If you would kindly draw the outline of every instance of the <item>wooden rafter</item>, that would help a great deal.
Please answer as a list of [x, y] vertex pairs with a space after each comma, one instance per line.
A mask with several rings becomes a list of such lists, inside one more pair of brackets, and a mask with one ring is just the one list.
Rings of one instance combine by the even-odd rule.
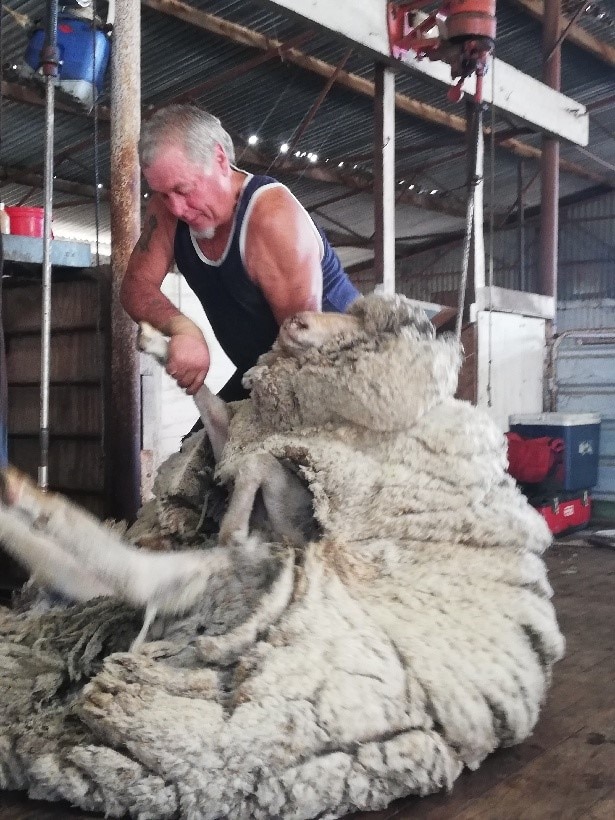
[[[278, 174], [287, 173], [293, 176], [305, 177], [321, 182], [343, 186], [350, 189], [355, 193], [367, 192], [371, 194], [373, 190], [373, 181], [370, 177], [334, 169], [321, 165], [312, 165], [308, 166], [300, 165], [291, 158], [287, 158], [277, 162], [276, 167]], [[426, 194], [421, 194], [408, 190], [397, 193], [397, 202], [440, 213], [461, 218], [465, 215], [465, 209], [456, 203], [449, 202], [445, 198]], [[257, 168], [270, 168], [274, 157], [243, 144], [240, 151], [242, 164]], [[234, 142], [239, 142], [237, 135], [233, 134]]]
[[[246, 145], [241, 145], [242, 161], [248, 166], [260, 169], [264, 168], [269, 169], [276, 161], [276, 170], [293, 176], [310, 178], [320, 182], [343, 186], [350, 189], [349, 195], [365, 192], [372, 194], [372, 182], [370, 178], [328, 167], [305, 165], [289, 157], [280, 162], [275, 156], [265, 154]], [[451, 216], [461, 216], [462, 212], [457, 204], [425, 194], [409, 191], [400, 194], [397, 201], [423, 209]], [[13, 168], [0, 172], [6, 179], [35, 188], [43, 188], [40, 162], [35, 166], [23, 169]], [[3, 83], [3, 90], [9, 98], [32, 105], [44, 106], [44, 99], [35, 92], [12, 83]], [[55, 190], [95, 197], [95, 187], [81, 184], [81, 191], [76, 188], [79, 184], [68, 181], [56, 180]], [[56, 162], [60, 162], [83, 148], [90, 142], [89, 138], [64, 149], [55, 156]], [[101, 142], [109, 140], [108, 109], [104, 109], [103, 113], [99, 138]], [[268, 57], [288, 51], [288, 44], [277, 43], [266, 52]], [[141, 115], [145, 120], [152, 109], [145, 105]], [[181, 94], [166, 101], [167, 104], [183, 98], [186, 91]], [[207, 84], [220, 82], [220, 77], [208, 79]], [[239, 135], [233, 134], [234, 142], [240, 143]], [[103, 190], [101, 199], [108, 199], [107, 192]], [[61, 110], [65, 110], [66, 106], [56, 105]], [[75, 111], [71, 108], [69, 113], [85, 113]], [[331, 67], [331, 71], [335, 73], [335, 67]]]
[[[33, 86], [24, 85], [20, 83], [2, 80], [1, 87], [3, 97], [16, 102], [39, 106], [45, 106], [44, 89], [42, 86], [40, 92]], [[74, 105], [64, 102], [60, 99], [56, 99], [55, 104], [55, 109], [64, 113], [72, 114], [76, 116], [86, 117], [93, 117], [92, 113], [88, 114], [75, 103]], [[110, 119], [110, 112], [108, 107], [104, 106], [98, 106], [98, 118], [107, 121]]]
[[[142, 0], [142, 4], [170, 15], [239, 44], [267, 51], [267, 59], [273, 54], [280, 54], [285, 60], [328, 79], [335, 75], [337, 83], [360, 94], [373, 97], [375, 93], [374, 84], [364, 78], [339, 69], [330, 64], [301, 52], [298, 48], [202, 11], [177, 0]], [[395, 95], [397, 109], [460, 134], [465, 132], [465, 118], [448, 113], [399, 93]], [[279, 170], [294, 175], [306, 176], [321, 181], [350, 187], [354, 193], [371, 192], [371, 181], [348, 174], [336, 173], [332, 168], [304, 167], [286, 160], [277, 166]], [[441, 199], [409, 191], [399, 195], [398, 201], [418, 207], [455, 216], [459, 215], [457, 207]], [[44, 99], [34, 90], [15, 83], [2, 81], [2, 91], [7, 98], [33, 105], [44, 105]], [[613, 186], [607, 177], [568, 160], [560, 160], [560, 170], [585, 179], [595, 184]], [[496, 143], [520, 157], [540, 160], [541, 151], [512, 137], [502, 139], [496, 136]], [[268, 167], [273, 159], [246, 149], [245, 160], [257, 167]], [[59, 102], [55, 104], [58, 110], [77, 115], [87, 116], [83, 110]], [[109, 109], [99, 105], [98, 116], [105, 131], [109, 117]], [[13, 174], [30, 174], [30, 179], [38, 179], [31, 169], [11, 169], [12, 180], [19, 181]], [[101, 141], [107, 136], [102, 132]], [[77, 146], [83, 146], [83, 139]]]
[[[580, 25], [573, 23], [568, 29], [565, 36], [565, 40], [570, 42], [595, 56], [611, 67], [615, 67], [615, 47], [601, 40], [587, 31]], [[507, 0], [513, 4], [525, 10], [535, 19], [542, 22], [544, 14], [544, 0]], [[569, 22], [568, 17], [561, 15], [561, 29], [565, 29]]]
[[[32, 171], [28, 169], [14, 167], [0, 166], [0, 181], [12, 182], [20, 185], [27, 186], [37, 189], [42, 189], [44, 185], [43, 175]], [[55, 191], [75, 195], [81, 197], [96, 198], [96, 190], [95, 186], [54, 177], [53, 186]], [[98, 193], [101, 200], [108, 200], [108, 192], [104, 189], [99, 189]]]
[[[279, 46], [273, 47], [252, 58], [219, 73], [173, 97], [172, 101], [177, 103], [190, 101], [221, 84], [230, 82], [248, 73], [257, 67], [273, 59], [284, 59], [284, 52], [313, 37], [312, 33], [308, 32], [295, 37]], [[149, 114], [169, 103], [169, 99], [161, 104], [149, 109]]]
[[[191, 6], [181, 0], [141, 0], [143, 5], [238, 44], [262, 50], [281, 47], [283, 43], [247, 28]], [[395, 96], [396, 109], [430, 123], [464, 134], [466, 130], [465, 118], [444, 111], [398, 92]], [[334, 65], [309, 55], [296, 48], [290, 48], [284, 57], [288, 62], [328, 79], [337, 70]], [[375, 98], [375, 86], [373, 82], [357, 75], [342, 70], [337, 73], [336, 84], [362, 95]], [[514, 138], [508, 138], [497, 143], [503, 148], [520, 157], [538, 160], [543, 156], [541, 150]], [[604, 176], [589, 170], [579, 164], [560, 159], [560, 170], [596, 184], [609, 184]], [[489, 129], [485, 129], [485, 135], [489, 135]]]

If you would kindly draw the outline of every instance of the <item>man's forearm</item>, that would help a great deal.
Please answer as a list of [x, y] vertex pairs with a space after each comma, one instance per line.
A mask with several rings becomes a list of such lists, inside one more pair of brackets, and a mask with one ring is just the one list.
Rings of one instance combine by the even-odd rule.
[[139, 282], [127, 272], [120, 291], [120, 303], [135, 322], [145, 321], [162, 332], [170, 335], [167, 329], [168, 324], [175, 318], [182, 315], [175, 305], [157, 288], [145, 282]]
[[120, 294], [120, 300], [124, 308], [135, 322], [145, 321], [167, 336], [182, 334], [200, 338], [204, 338], [201, 330], [195, 323], [182, 313], [178, 309], [159, 289], [146, 285], [133, 286], [131, 282], [125, 279]]

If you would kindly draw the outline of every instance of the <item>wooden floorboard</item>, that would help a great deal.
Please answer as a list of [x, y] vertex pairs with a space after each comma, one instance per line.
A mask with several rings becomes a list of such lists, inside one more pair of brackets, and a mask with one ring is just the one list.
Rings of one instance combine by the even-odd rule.
[[[381, 812], [353, 814], [351, 820], [543, 820], [614, 820], [615, 809], [615, 550], [587, 546], [580, 537], [557, 542], [547, 556], [559, 620], [567, 641], [567, 656], [555, 667], [553, 685], [539, 722], [531, 738], [517, 747], [500, 750], [488, 758], [476, 772], [465, 772], [457, 781], [452, 793], [398, 801]], [[0, 792], [0, 820], [86, 820], [95, 817], [63, 805], [29, 801], [21, 794]]]

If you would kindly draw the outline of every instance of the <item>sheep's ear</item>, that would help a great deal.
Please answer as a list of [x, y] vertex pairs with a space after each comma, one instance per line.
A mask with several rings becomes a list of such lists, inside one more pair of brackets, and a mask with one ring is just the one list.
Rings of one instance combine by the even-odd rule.
[[435, 329], [422, 309], [414, 305], [404, 296], [397, 294], [393, 296], [372, 295], [360, 298], [349, 307], [348, 313], [358, 318], [368, 335], [379, 335], [385, 333], [400, 335], [403, 329], [410, 328], [414, 329], [418, 335], [433, 338], [435, 334]]

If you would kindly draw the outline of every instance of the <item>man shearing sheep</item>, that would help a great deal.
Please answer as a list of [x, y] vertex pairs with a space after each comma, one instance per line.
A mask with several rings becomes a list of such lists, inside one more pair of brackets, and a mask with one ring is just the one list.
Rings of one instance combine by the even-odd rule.
[[174, 262], [201, 302], [220, 344], [238, 370], [219, 394], [226, 401], [244, 398], [247, 394], [241, 383], [242, 377], [271, 346], [283, 321], [301, 310], [344, 311], [359, 295], [325, 236], [288, 189], [270, 177], [253, 175], [234, 166], [234, 143], [217, 118], [192, 105], [171, 105], [156, 112], [143, 126], [140, 147], [142, 170], [153, 194], [146, 213], [143, 231], [131, 256], [121, 290], [121, 302], [134, 321], [146, 321], [171, 338], [166, 371], [190, 394], [195, 394], [204, 382], [211, 361], [203, 332], [161, 293], [161, 283]]

